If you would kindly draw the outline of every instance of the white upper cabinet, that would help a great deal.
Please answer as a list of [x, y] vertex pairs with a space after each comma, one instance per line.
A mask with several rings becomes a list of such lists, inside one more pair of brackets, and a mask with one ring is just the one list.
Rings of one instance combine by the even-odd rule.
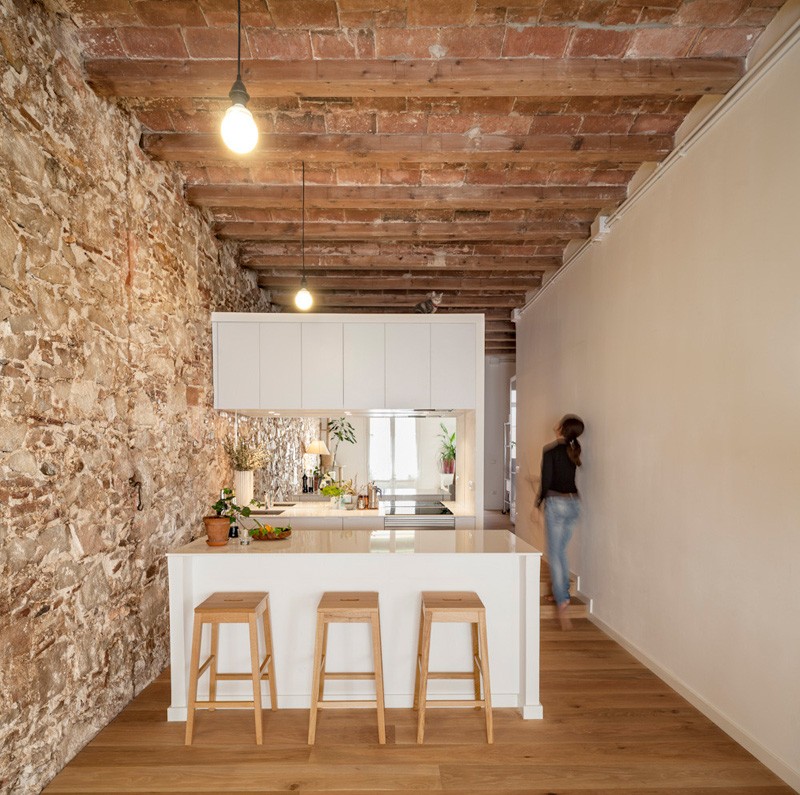
[[386, 323], [385, 328], [386, 408], [401, 409], [430, 408], [430, 323]]
[[259, 356], [259, 324], [255, 322], [216, 323], [214, 338], [214, 347], [215, 409], [243, 410], [257, 408], [260, 404], [258, 368]]
[[343, 323], [344, 378], [344, 408], [353, 409], [385, 408], [385, 331], [383, 323]]
[[[301, 325], [295, 322], [259, 323], [260, 337], [259, 377], [260, 383], [260, 399], [259, 408], [269, 410], [295, 409], [301, 406]], [[222, 327], [228, 324], [217, 324]]]
[[213, 314], [215, 408], [245, 411], [318, 412], [322, 415], [344, 410], [397, 409], [478, 409], [484, 398], [476, 392], [482, 381], [482, 319], [471, 315], [447, 317], [358, 315], [320, 315], [304, 316], [236, 313]]
[[476, 407], [476, 328], [474, 323], [451, 323], [440, 325], [431, 325], [430, 335], [431, 367], [431, 394], [430, 407], [440, 409], [471, 409]]
[[343, 334], [342, 323], [310, 322], [301, 324], [302, 332], [301, 380], [302, 386], [302, 400], [300, 405], [304, 409], [343, 409]]

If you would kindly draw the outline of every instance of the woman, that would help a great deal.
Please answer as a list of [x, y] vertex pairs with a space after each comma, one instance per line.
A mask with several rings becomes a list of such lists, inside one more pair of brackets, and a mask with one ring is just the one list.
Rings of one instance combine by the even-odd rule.
[[551, 576], [552, 591], [562, 629], [571, 629], [571, 624], [567, 612], [570, 600], [569, 589], [569, 571], [566, 550], [580, 511], [579, 497], [575, 482], [576, 468], [581, 465], [581, 446], [577, 439], [584, 431], [584, 422], [576, 415], [565, 415], [556, 427], [557, 441], [544, 448], [542, 458], [541, 484], [536, 507], [545, 502], [545, 522], [549, 564]]

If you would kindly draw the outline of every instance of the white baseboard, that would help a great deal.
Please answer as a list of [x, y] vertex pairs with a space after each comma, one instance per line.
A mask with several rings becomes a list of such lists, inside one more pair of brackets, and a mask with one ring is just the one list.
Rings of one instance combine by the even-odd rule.
[[[543, 708], [541, 704], [535, 705], [524, 705], [518, 708], [524, 720], [539, 720], [543, 719]], [[494, 696], [493, 699], [493, 706], [498, 706], [494, 704]]]
[[688, 701], [697, 709], [796, 791], [800, 792], [800, 772], [762, 746], [758, 741], [709, 703], [695, 691], [651, 658], [596, 616], [592, 614], [590, 605], [589, 620], [626, 650]]

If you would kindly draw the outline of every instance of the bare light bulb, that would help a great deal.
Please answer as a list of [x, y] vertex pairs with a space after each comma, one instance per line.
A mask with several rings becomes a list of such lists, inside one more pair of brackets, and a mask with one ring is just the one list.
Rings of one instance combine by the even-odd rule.
[[311, 308], [313, 304], [313, 297], [304, 284], [295, 296], [295, 303], [298, 309], [305, 311]]
[[221, 135], [225, 144], [233, 151], [238, 154], [249, 154], [255, 147], [258, 140], [258, 129], [251, 112], [242, 103], [235, 103], [226, 111], [221, 124]]

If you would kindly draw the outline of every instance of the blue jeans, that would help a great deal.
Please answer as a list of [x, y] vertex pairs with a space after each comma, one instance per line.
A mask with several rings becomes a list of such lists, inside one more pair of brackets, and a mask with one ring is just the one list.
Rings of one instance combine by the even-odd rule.
[[580, 513], [580, 503], [578, 498], [551, 496], [545, 499], [545, 522], [549, 564], [552, 584], [553, 596], [557, 604], [561, 604], [569, 600], [569, 570], [566, 553], [567, 546]]

